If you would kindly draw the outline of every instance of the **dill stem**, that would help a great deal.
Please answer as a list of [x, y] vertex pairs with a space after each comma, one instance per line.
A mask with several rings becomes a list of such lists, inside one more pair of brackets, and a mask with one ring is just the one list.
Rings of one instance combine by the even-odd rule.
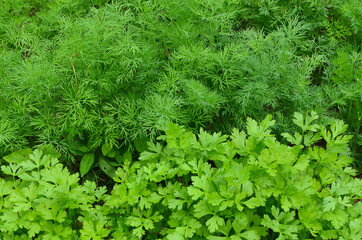
[[72, 58], [76, 56], [77, 54], [78, 53], [74, 53], [70, 58], [70, 62], [74, 73], [75, 79], [76, 89], [75, 87], [76, 92], [76, 96], [78, 92], [78, 87], [77, 78], [76, 71], [74, 65], [72, 61]]

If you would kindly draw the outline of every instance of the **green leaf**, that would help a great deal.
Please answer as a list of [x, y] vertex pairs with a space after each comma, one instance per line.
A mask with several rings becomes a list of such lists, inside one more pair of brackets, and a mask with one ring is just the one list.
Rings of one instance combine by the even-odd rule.
[[353, 240], [358, 240], [362, 239], [362, 233], [361, 229], [362, 223], [362, 218], [358, 218], [360, 219], [355, 219], [350, 221], [349, 225], [351, 233], [349, 235], [350, 239]]
[[130, 150], [127, 151], [118, 157], [116, 157], [117, 162], [121, 164], [122, 163], [128, 160], [131, 161], [132, 161], [132, 154]]
[[69, 145], [70, 149], [70, 151], [74, 154], [79, 155], [83, 155], [88, 152], [89, 152], [89, 148], [86, 146], [78, 142], [74, 142]]
[[183, 205], [185, 202], [185, 200], [175, 199], [170, 199], [168, 203], [168, 207], [172, 209], [176, 209], [177, 207], [177, 210], [181, 210], [183, 206]]
[[[0, 197], [5, 196], [3, 195], [7, 195], [11, 192], [12, 188], [12, 182], [10, 182], [0, 179]], [[1, 206], [0, 209], [1, 211]]]
[[343, 209], [335, 209], [334, 211], [328, 212], [324, 214], [325, 219], [329, 220], [332, 224], [335, 229], [340, 229], [349, 219], [349, 214]]
[[143, 223], [144, 228], [147, 230], [153, 229], [154, 228], [154, 224], [153, 224], [152, 220], [148, 219], [145, 219]]
[[107, 156], [107, 154], [111, 151], [112, 147], [113, 146], [107, 143], [104, 143], [101, 148], [101, 149], [103, 156]]
[[308, 166], [309, 165], [310, 155], [308, 155], [302, 154], [297, 161], [294, 166], [294, 168], [300, 171], [301, 171], [305, 170]]
[[264, 199], [260, 196], [255, 196], [257, 197], [253, 197], [248, 200], [242, 203], [245, 204], [248, 208], [253, 209], [257, 207], [262, 206], [265, 204], [265, 199]]
[[225, 225], [224, 219], [218, 216], [213, 216], [213, 217], [209, 219], [206, 223], [206, 225], [211, 233], [214, 233], [217, 229], [218, 231], [218, 228]]
[[33, 151], [31, 149], [27, 148], [26, 149], [22, 149], [14, 152], [8, 155], [3, 157], [3, 159], [9, 163], [18, 163], [23, 162], [29, 159], [29, 155], [33, 153]]
[[339, 202], [336, 199], [331, 196], [330, 196], [323, 198], [323, 208], [325, 212], [333, 211], [335, 209], [336, 205]]
[[142, 225], [142, 219], [140, 217], [130, 216], [127, 219], [126, 224], [131, 226], [134, 227], [138, 227]]
[[207, 201], [205, 200], [201, 200], [200, 202], [195, 205], [194, 206], [195, 210], [195, 214], [193, 215], [197, 218], [200, 218], [207, 215], [212, 214], [213, 214], [208, 205]]
[[298, 112], [294, 113], [294, 117], [293, 122], [301, 128], [303, 132], [310, 131], [315, 132], [320, 128], [318, 124], [311, 124], [314, 120], [318, 119], [318, 116], [316, 112], [312, 111], [311, 112], [310, 114], [307, 113], [305, 118], [304, 120], [303, 114], [302, 114]]
[[280, 233], [280, 237], [283, 235], [287, 235], [292, 239], [297, 239], [297, 233], [301, 227], [298, 220], [295, 220], [295, 212], [291, 211], [292, 212], [282, 212], [277, 208], [274, 206], [271, 207], [271, 212], [274, 218], [275, 219], [271, 219], [268, 215], [265, 214], [263, 219], [261, 222], [262, 225], [268, 228], [271, 228], [274, 232], [278, 232]]
[[147, 142], [150, 140], [145, 136], [143, 136], [139, 135], [139, 136], [135, 138], [133, 144], [134, 142], [134, 146], [136, 150], [140, 153], [141, 153], [147, 150], [148, 146], [147, 147]]
[[111, 158], [115, 158], [116, 154], [117, 154], [117, 150], [113, 148], [108, 152], [107, 156]]
[[240, 132], [239, 130], [234, 128], [231, 136], [232, 142], [232, 143], [235, 147], [235, 148], [239, 150], [238, 153], [243, 156], [246, 155], [247, 155], [246, 144], [246, 133], [243, 131]]
[[281, 134], [286, 140], [287, 138], [287, 141], [295, 145], [300, 145], [302, 140], [302, 135], [296, 132], [296, 134], [295, 132], [293, 137], [291, 134], [287, 133], [283, 133]]
[[171, 234], [167, 235], [167, 239], [172, 240], [185, 240], [185, 238], [179, 233], [175, 231], [176, 232], [174, 232]]
[[191, 196], [193, 200], [197, 200], [198, 199], [203, 195], [205, 194], [199, 189], [191, 186], [187, 189], [189, 195]]
[[31, 222], [29, 225], [29, 229], [28, 234], [30, 237], [33, 237], [40, 232], [41, 228], [41, 225], [39, 223], [35, 222]]
[[38, 149], [43, 152], [43, 155], [49, 155], [54, 158], [58, 158], [62, 155], [50, 144], [46, 144], [48, 145], [43, 145]]
[[310, 146], [316, 142], [321, 139], [322, 136], [319, 134], [313, 134], [312, 132], [308, 132], [308, 133], [304, 135], [304, 145], [306, 146]]
[[109, 177], [113, 178], [115, 175], [115, 169], [104, 157], [100, 157], [99, 161], [99, 165], [103, 172], [106, 173]]
[[84, 222], [83, 223], [83, 229], [80, 230], [81, 235], [81, 239], [102, 239], [106, 238], [109, 234], [110, 232], [109, 230], [105, 228], [104, 224], [102, 222], [98, 222], [94, 223], [93, 221], [88, 220]]
[[325, 230], [320, 232], [320, 234], [323, 240], [324, 239], [336, 239], [338, 238], [338, 234], [337, 230], [333, 229], [334, 230]]
[[259, 240], [260, 238], [260, 234], [255, 230], [248, 230], [240, 234], [244, 239], [251, 240]]
[[337, 120], [333, 122], [330, 127], [331, 128], [332, 136], [333, 134], [333, 139], [334, 139], [338, 136], [345, 132], [347, 130], [348, 126], [349, 125], [344, 124], [344, 121], [340, 120]]
[[219, 131], [219, 133], [210, 134], [202, 129], [200, 129], [200, 133], [198, 136], [199, 140], [199, 144], [193, 146], [197, 148], [197, 149], [210, 151], [214, 150], [217, 146], [227, 140], [227, 136], [226, 135], [222, 135]]
[[80, 165], [80, 172], [81, 176], [84, 176], [90, 170], [92, 165], [93, 165], [95, 156], [94, 153], [89, 153], [85, 155], [84, 155], [81, 160]]
[[136, 237], [141, 238], [145, 233], [145, 229], [144, 231], [142, 226], [136, 228], [132, 231], [133, 233]]
[[16, 176], [20, 174], [25, 171], [21, 168], [21, 166], [17, 164], [12, 164], [12, 163], [7, 166], [4, 165], [2, 166], [1, 167], [2, 172], [7, 175], [12, 176]]
[[235, 219], [232, 224], [233, 230], [234, 228], [235, 233], [239, 234], [240, 233], [247, 228], [249, 224], [249, 220], [247, 215], [245, 213], [241, 213], [239, 212], [235, 214]]
[[275, 124], [275, 120], [272, 120], [272, 116], [271, 115], [267, 115], [267, 116], [260, 124], [260, 126], [258, 126], [258, 123], [254, 120], [250, 118], [247, 118], [247, 129], [248, 135], [258, 138], [262, 138], [274, 136], [270, 134], [271, 132], [271, 131], [267, 129], [269, 128]]

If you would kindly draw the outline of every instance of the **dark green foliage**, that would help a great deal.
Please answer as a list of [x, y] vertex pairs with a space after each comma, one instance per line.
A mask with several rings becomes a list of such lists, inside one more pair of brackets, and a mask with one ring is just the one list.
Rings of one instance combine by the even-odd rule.
[[[274, 115], [279, 123], [275, 126], [278, 135], [294, 127], [291, 123], [293, 112], [313, 110], [320, 114], [322, 121], [328, 123], [333, 118], [344, 119], [350, 126], [349, 132], [355, 137], [350, 144], [356, 159], [361, 159], [360, 129], [362, 88], [361, 83], [361, 56], [360, 49], [362, 22], [359, 0], [311, 1], [260, 0], [256, 1], [213, 0], [203, 1], [192, 0], [180, 1], [161, 0], [157, 1], [107, 1], [65, 0], [59, 1], [3, 0], [0, 10], [0, 155], [28, 146], [52, 144], [69, 159], [77, 160], [72, 156], [97, 151], [106, 143], [118, 149], [133, 149], [135, 139], [149, 137], [154, 139], [159, 133], [159, 129], [170, 120], [187, 126], [196, 132], [201, 126], [211, 131], [222, 131], [229, 134], [233, 127], [245, 127], [246, 116], [261, 120], [268, 114]], [[76, 146], [85, 146], [87, 151], [79, 153]]]

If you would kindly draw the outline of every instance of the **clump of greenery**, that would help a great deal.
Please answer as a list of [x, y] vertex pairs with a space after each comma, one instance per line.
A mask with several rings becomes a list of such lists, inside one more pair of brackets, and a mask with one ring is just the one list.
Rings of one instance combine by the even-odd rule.
[[57, 152], [48, 148], [45, 152], [36, 150], [29, 155], [23, 155], [23, 159], [9, 158], [10, 165], [1, 167], [2, 172], [7, 176], [4, 180], [0, 178], [0, 235], [2, 239], [75, 239], [80, 232], [83, 239], [90, 239], [96, 230], [98, 239], [104, 238], [109, 234], [109, 230], [105, 229], [101, 222], [94, 224], [94, 220], [99, 218], [100, 202], [104, 199], [105, 187], [97, 188], [95, 183], [87, 181], [82, 185], [78, 184], [79, 178], [79, 174], [70, 174], [69, 171], [61, 165], [56, 157], [61, 156]]
[[[115, 173], [114, 179], [116, 183], [108, 193], [105, 187], [97, 188], [94, 182], [87, 181], [80, 185], [78, 173], [72, 175], [55, 159], [60, 156], [53, 148], [49, 147], [33, 151], [23, 150], [22, 154], [9, 156], [4, 159], [11, 164], [0, 167], [6, 177], [0, 180], [0, 237], [7, 239], [103, 239], [247, 239], [348, 239], [354, 240], [361, 239], [362, 209], [362, 181], [354, 177], [357, 171], [350, 167], [352, 160], [348, 146], [351, 136], [344, 134], [348, 127], [340, 119], [327, 126], [318, 124], [316, 112], [304, 115], [295, 112], [293, 121], [299, 130], [295, 132], [283, 133], [289, 145], [278, 142], [270, 129], [275, 123], [269, 114], [260, 124], [248, 117], [246, 132], [234, 129], [230, 136], [219, 133], [210, 134], [202, 129], [197, 135], [174, 123], [163, 126], [164, 135], [159, 136], [157, 142], [149, 142], [147, 151], [142, 152], [138, 162], [125, 158]], [[105, 145], [102, 150], [105, 155], [110, 153], [110, 147]]]
[[215, 0], [203, 1], [192, 0], [182, 1], [171, 0], [149, 1], [64, 0], [60, 1], [9, 0], [1, 1], [0, 22], [0, 156], [25, 147], [53, 144], [67, 159], [76, 162], [74, 155], [98, 151], [105, 143], [119, 149], [133, 149], [137, 139], [154, 138], [160, 133], [159, 126], [171, 121], [187, 126], [195, 132], [201, 127], [216, 132], [230, 133], [234, 127], [243, 128], [247, 116], [261, 120], [270, 113], [279, 121], [275, 128], [278, 135], [293, 127], [292, 116], [295, 111], [315, 110], [326, 124], [334, 118], [342, 119], [350, 125], [351, 148], [356, 159], [361, 157], [361, 135], [360, 130], [362, 90], [361, 83], [361, 8], [356, 0], [327, 2], [323, 0], [303, 1], [266, 0], [254, 1]]

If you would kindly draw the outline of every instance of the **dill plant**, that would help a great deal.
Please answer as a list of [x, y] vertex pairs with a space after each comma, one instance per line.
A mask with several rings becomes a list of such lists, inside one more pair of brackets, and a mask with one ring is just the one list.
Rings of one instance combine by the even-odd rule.
[[294, 111], [315, 110], [324, 122], [330, 122], [332, 118], [341, 118], [351, 125], [350, 133], [355, 136], [351, 145], [356, 158], [360, 159], [361, 69], [360, 53], [361, 9], [356, 0], [342, 1], [274, 1], [270, 0], [254, 1], [213, 0], [207, 1], [171, 1], [167, 0], [153, 1], [98, 1], [68, 0], [59, 1], [7, 0], [0, 11], [0, 49], [1, 53], [0, 74], [0, 155], [28, 146], [42, 145], [51, 143], [69, 159], [75, 154], [79, 154], [79, 146], [95, 152], [105, 143], [120, 148], [133, 148], [135, 139], [153, 138], [159, 134], [158, 127], [171, 120], [187, 126], [194, 131], [204, 127], [211, 131], [222, 131], [228, 134], [233, 127], [243, 128], [247, 117], [262, 119], [268, 114], [273, 114], [278, 119], [277, 134], [293, 127], [291, 121]]

